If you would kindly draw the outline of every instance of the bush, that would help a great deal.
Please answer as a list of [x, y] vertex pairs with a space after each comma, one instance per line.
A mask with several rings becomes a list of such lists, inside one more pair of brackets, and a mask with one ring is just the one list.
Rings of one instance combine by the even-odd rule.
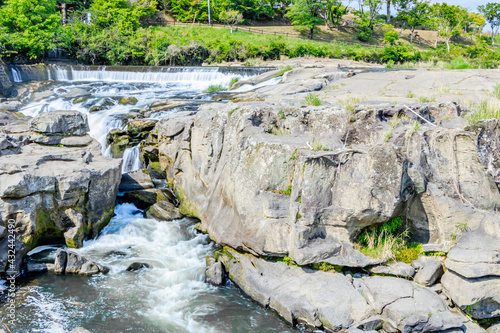
[[419, 52], [417, 51], [410, 45], [399, 43], [396, 45], [392, 45], [383, 49], [381, 59], [382, 62], [390, 62], [388, 61], [398, 62], [402, 63], [402, 62], [419, 60], [421, 57]]
[[373, 30], [370, 27], [363, 25], [362, 24], [361, 29], [356, 35], [358, 39], [364, 42], [369, 42], [371, 39], [373, 34]]

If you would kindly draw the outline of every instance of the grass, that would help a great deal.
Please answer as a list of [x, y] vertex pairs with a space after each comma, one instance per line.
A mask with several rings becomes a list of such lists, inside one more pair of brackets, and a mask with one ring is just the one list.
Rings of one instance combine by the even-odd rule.
[[474, 103], [470, 101], [462, 101], [460, 104], [471, 108], [472, 112], [471, 112], [464, 117], [470, 126], [471, 125], [483, 120], [494, 119], [494, 118], [499, 119], [500, 117], [500, 101], [490, 100], [483, 100], [477, 103]]
[[386, 132], [384, 138], [384, 142], [386, 142], [389, 140], [393, 133], [399, 122], [399, 118], [395, 118], [395, 119], [389, 122], [389, 124], [391, 128], [390, 130]]
[[415, 96], [413, 92], [412, 91], [408, 91], [407, 96], [407, 98], [414, 98]]
[[500, 100], [500, 84], [498, 84], [493, 87], [493, 89], [492, 96], [499, 100]]
[[450, 94], [451, 90], [450, 87], [444, 84], [440, 84], [442, 85], [439, 85], [436, 89], [438, 93], [443, 94]]
[[402, 217], [397, 217], [379, 226], [372, 226], [367, 228], [360, 236], [355, 244], [355, 246], [359, 251], [368, 256], [385, 260], [386, 261], [402, 261], [406, 263], [411, 263], [413, 260], [418, 259], [418, 255], [422, 253], [422, 245], [417, 243], [408, 243], [406, 240], [408, 236], [408, 231], [397, 232], [401, 229], [402, 223]]
[[305, 98], [305, 104], [311, 106], [318, 106], [322, 105], [323, 102], [319, 96], [319, 95], [311, 93], [309, 93]]
[[235, 83], [239, 81], [240, 79], [239, 77], [235, 77], [233, 78], [232, 78], [229, 84], [229, 87], [232, 87]]
[[293, 67], [290, 65], [288, 65], [284, 67], [280, 69], [281, 70], [271, 76], [271, 78], [274, 78], [279, 77], [283, 75], [287, 72], [293, 70]]
[[228, 89], [220, 85], [211, 85], [205, 90], [203, 91], [206, 93], [211, 93], [216, 92], [225, 91]]
[[421, 103], [431, 103], [436, 102], [436, 101], [435, 97], [430, 98], [423, 96], [418, 96], [418, 98], [417, 98], [420, 104]]
[[330, 150], [328, 146], [322, 144], [320, 140], [319, 139], [315, 140], [313, 138], [312, 143], [312, 150], [315, 151], [326, 151]]
[[353, 114], [355, 113], [356, 105], [364, 100], [364, 98], [362, 97], [356, 96], [352, 96], [347, 98], [341, 99], [338, 100], [339, 104], [343, 106], [349, 113]]

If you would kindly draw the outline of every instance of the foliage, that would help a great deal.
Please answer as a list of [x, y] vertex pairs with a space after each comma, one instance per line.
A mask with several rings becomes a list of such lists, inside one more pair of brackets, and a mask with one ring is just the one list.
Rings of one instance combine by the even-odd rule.
[[325, 8], [326, 20], [327, 22], [332, 24], [333, 27], [338, 28], [339, 24], [345, 14], [346, 15], [348, 12], [348, 7], [343, 5], [341, 0], [328, 0], [326, 3]]
[[450, 41], [454, 36], [459, 35], [461, 31], [466, 23], [468, 18], [468, 12], [466, 9], [459, 6], [449, 5], [445, 3], [440, 4], [438, 3], [431, 6], [431, 11], [433, 19], [433, 23], [438, 32], [438, 36], [444, 38], [445, 42], [447, 46], [448, 54], [450, 51]]
[[429, 0], [400, 0], [396, 2], [398, 9], [398, 14], [397, 18], [405, 23], [409, 27], [411, 31], [410, 42], [413, 42], [413, 39], [416, 27], [424, 24], [428, 20], [429, 8]]
[[239, 77], [235, 77], [233, 78], [232, 78], [229, 84], [229, 87], [232, 87], [235, 83], [239, 81], [240, 79]]
[[317, 94], [309, 93], [305, 98], [305, 103], [306, 105], [315, 106], [320, 106], [323, 102], [319, 96]]
[[496, 2], [498, 3], [487, 3], [486, 5], [482, 5], [478, 6], [478, 10], [483, 14], [487, 22], [490, 23], [492, 31], [492, 45], [494, 45], [495, 41], [495, 37], [497, 32], [500, 27], [500, 3]]
[[297, 0], [290, 9], [290, 10], [285, 16], [291, 20], [291, 24], [297, 27], [298, 30], [307, 32], [310, 39], [312, 39], [315, 32], [318, 30], [317, 25], [322, 23], [323, 21], [320, 14], [324, 6], [322, 1], [318, 0]]
[[275, 78], [281, 76], [286, 72], [291, 70], [294, 68], [290, 65], [288, 65], [282, 68], [276, 73], [271, 76], [271, 78]]
[[4, 5], [0, 8], [0, 46], [0, 55], [5, 55], [18, 53], [26, 55], [31, 59], [39, 58], [45, 51], [54, 49], [56, 46], [56, 38], [58, 31], [62, 29], [60, 24], [61, 18], [60, 14], [56, 10], [56, 0], [7, 0]]
[[419, 60], [421, 57], [420, 52], [416, 50], [410, 45], [406, 44], [399, 43], [394, 45], [384, 48], [382, 52], [381, 59], [383, 62], [387, 62], [391, 61], [396, 62], [402, 62]]
[[188, 21], [193, 23], [197, 21], [208, 21], [208, 1], [192, 0], [171, 0], [171, 7], [175, 18], [180, 21], [184, 22]]
[[358, 237], [356, 248], [366, 255], [385, 260], [395, 260], [409, 263], [418, 258], [418, 256], [422, 251], [421, 244], [415, 243], [407, 243], [406, 239], [408, 235], [408, 231], [398, 232], [402, 225], [402, 217], [397, 217], [379, 226], [370, 226]]
[[230, 26], [231, 32], [232, 34], [233, 30], [233, 27], [239, 24], [243, 21], [243, 16], [240, 12], [233, 10], [228, 10], [219, 14], [219, 20]]
[[390, 44], [391, 46], [394, 45], [399, 38], [399, 35], [392, 25], [388, 24], [387, 24], [383, 26], [383, 30], [385, 31], [384, 36], [384, 42], [386, 42]]
[[203, 92], [209, 93], [223, 91], [228, 90], [225, 88], [221, 85], [211, 85]]
[[469, 124], [474, 124], [482, 120], [494, 119], [495, 118], [500, 119], [500, 102], [483, 100], [477, 103], [473, 103], [471, 106], [472, 112], [466, 115], [466, 119]]

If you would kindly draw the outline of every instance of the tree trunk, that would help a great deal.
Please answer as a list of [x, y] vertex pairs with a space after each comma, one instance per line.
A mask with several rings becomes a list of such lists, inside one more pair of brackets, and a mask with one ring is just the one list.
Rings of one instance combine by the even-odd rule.
[[449, 42], [450, 40], [449, 38], [445, 38], [445, 40], [447, 47], [447, 52], [450, 53], [450, 46]]
[[311, 28], [310, 30], [310, 34], [309, 39], [312, 40], [313, 38], [313, 36], [314, 28]]
[[386, 23], [390, 24], [391, 20], [391, 7], [390, 9], [391, 4], [391, 0], [387, 0], [387, 14]]
[[412, 26], [410, 38], [410, 43], [413, 43], [414, 34], [415, 28], [413, 27]]
[[403, 22], [400, 33], [400, 36], [402, 36], [406, 23], [407, 22]]
[[233, 27], [231, 24], [230, 28], [230, 32], [232, 35], [233, 31]]
[[435, 48], [437, 48], [438, 43], [439, 39], [439, 34], [437, 34], [437, 36], [435, 44]]

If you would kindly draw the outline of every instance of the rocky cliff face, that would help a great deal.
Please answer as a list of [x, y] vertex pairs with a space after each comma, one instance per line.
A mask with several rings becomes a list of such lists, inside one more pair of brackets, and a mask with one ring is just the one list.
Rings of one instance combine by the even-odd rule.
[[[14, 228], [16, 232], [16, 271], [20, 271], [23, 256], [35, 246], [55, 242], [64, 242], [71, 247], [81, 247], [84, 238], [96, 236], [99, 230], [106, 225], [112, 215], [121, 175], [121, 160], [108, 158], [101, 155], [100, 145], [86, 134], [89, 129], [85, 115], [75, 111], [58, 111], [41, 114], [29, 122], [27, 118], [6, 113], [4, 118], [7, 122], [0, 133], [0, 227], [5, 228]], [[1, 253], [0, 262], [0, 273], [5, 272], [8, 267], [7, 253], [8, 239], [2, 235], [0, 242]]]
[[11, 94], [11, 90], [12, 84], [6, 72], [7, 68], [3, 62], [4, 61], [0, 60], [0, 97], [6, 97], [10, 95]]
[[[377, 264], [382, 261], [366, 257], [355, 249], [353, 242], [365, 228], [386, 222], [400, 216], [413, 241], [423, 244], [424, 251], [450, 251], [449, 266], [442, 283], [455, 302], [472, 317], [480, 319], [497, 317], [500, 310], [498, 288], [483, 288], [482, 283], [499, 283], [498, 246], [490, 244], [500, 244], [500, 234], [494, 231], [500, 225], [497, 144], [498, 127], [495, 121], [484, 121], [470, 127], [465, 127], [464, 112], [456, 103], [413, 104], [409, 107], [375, 103], [340, 107], [336, 105], [308, 106], [297, 98], [288, 96], [325, 88], [329, 83], [327, 74], [307, 80], [303, 69], [296, 73], [290, 72], [282, 84], [238, 97], [241, 102], [201, 106], [197, 113], [181, 112], [167, 116], [157, 123], [153, 136], [143, 148], [145, 154], [157, 149], [160, 164], [180, 200], [180, 212], [201, 219], [201, 228], [217, 242], [258, 257], [289, 257], [299, 265], [324, 262], [347, 267], [364, 267]], [[456, 237], [463, 231], [482, 234], [486, 231], [489, 245], [479, 243], [475, 237]], [[463, 266], [478, 261], [489, 267], [468, 275], [463, 272]], [[432, 285], [440, 265], [437, 270], [421, 274], [419, 278], [425, 285]], [[491, 258], [486, 261], [474, 258], [472, 249]], [[235, 267], [228, 258], [224, 263], [231, 277], [231, 266]], [[465, 294], [461, 292], [462, 287], [478, 291]], [[245, 290], [244, 283], [235, 275], [236, 282]], [[453, 256], [461, 247], [463, 256]]]

